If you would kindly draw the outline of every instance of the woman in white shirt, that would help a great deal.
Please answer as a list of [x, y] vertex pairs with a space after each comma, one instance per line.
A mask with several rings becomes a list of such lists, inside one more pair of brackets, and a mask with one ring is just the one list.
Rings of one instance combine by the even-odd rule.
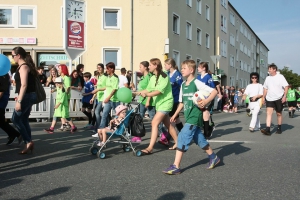
[[260, 130], [260, 121], [258, 117], [261, 105], [261, 98], [263, 95], [263, 88], [262, 84], [259, 83], [259, 74], [256, 72], [252, 72], [250, 75], [250, 83], [246, 88], [243, 95], [243, 100], [245, 100], [247, 96], [251, 97], [248, 99], [250, 100], [248, 109], [249, 108], [251, 110], [252, 114], [252, 118], [250, 122], [249, 128], [250, 132], [254, 132], [255, 131]]

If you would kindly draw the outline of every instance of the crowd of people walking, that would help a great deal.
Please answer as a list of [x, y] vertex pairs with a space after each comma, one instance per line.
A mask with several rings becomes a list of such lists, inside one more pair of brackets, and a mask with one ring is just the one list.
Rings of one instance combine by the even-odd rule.
[[[45, 77], [43, 66], [36, 67], [30, 55], [21, 47], [17, 47], [12, 50], [13, 60], [19, 65], [13, 77], [6, 75], [0, 77], [0, 126], [8, 135], [7, 145], [12, 144], [16, 138], [20, 144], [24, 140], [25, 147], [19, 154], [26, 154], [34, 149], [34, 144], [31, 134], [29, 119], [31, 108], [36, 100], [35, 85], [35, 78], [38, 77], [41, 83], [46, 87], [51, 87], [51, 92], [56, 92], [55, 110], [52, 123], [45, 131], [52, 135], [55, 131], [55, 126], [59, 117], [62, 125], [58, 130], [76, 132], [77, 128], [69, 115], [69, 103], [71, 96], [70, 90], [77, 90], [82, 92], [82, 112], [87, 116], [88, 124], [84, 127], [94, 129], [93, 137], [98, 137], [100, 142], [96, 145], [103, 146], [106, 140], [106, 132], [113, 129], [112, 124], [118, 124], [125, 116], [127, 107], [120, 102], [116, 94], [119, 88], [127, 87], [132, 90], [134, 95], [139, 96], [139, 113], [143, 117], [148, 113], [151, 120], [151, 135], [149, 145], [141, 151], [143, 155], [151, 155], [155, 144], [160, 134], [159, 143], [166, 146], [171, 150], [176, 150], [174, 163], [162, 172], [169, 174], [181, 174], [180, 165], [183, 153], [187, 151], [192, 140], [209, 155], [209, 163], [206, 169], [212, 169], [220, 162], [220, 158], [214, 153], [208, 141], [214, 130], [215, 126], [211, 116], [214, 105], [214, 99], [217, 98], [217, 110], [230, 113], [238, 113], [238, 108], [240, 101], [245, 102], [248, 110], [248, 115], [252, 116], [249, 126], [251, 132], [260, 130], [265, 135], [271, 135], [270, 128], [272, 113], [276, 111], [278, 125], [275, 133], [281, 133], [283, 103], [288, 100], [289, 116], [293, 117], [299, 103], [299, 93], [291, 87], [281, 74], [277, 73], [277, 67], [274, 63], [268, 67], [269, 75], [262, 86], [259, 82], [259, 74], [255, 72], [250, 73], [250, 84], [244, 89], [236, 90], [234, 86], [221, 86], [219, 77], [210, 72], [208, 63], [202, 62], [197, 66], [194, 60], [185, 60], [181, 65], [179, 70], [174, 59], [169, 58], [162, 62], [157, 58], [153, 58], [148, 61], [142, 61], [139, 65], [141, 76], [139, 81], [135, 87], [132, 78], [132, 71], [122, 68], [119, 76], [115, 74], [116, 67], [114, 63], [110, 62], [105, 65], [98, 63], [94, 72], [84, 72], [84, 64], [79, 64], [70, 74], [66, 65], [50, 66], [49, 77]], [[12, 119], [15, 129], [5, 120], [5, 110], [8, 101], [11, 84], [15, 85], [15, 91], [18, 95]], [[267, 110], [266, 127], [262, 130], [258, 115], [262, 104], [266, 104]], [[192, 100], [194, 93], [202, 90], [208, 91], [210, 95], [196, 103]], [[131, 141], [137, 143], [142, 141], [142, 137], [132, 137]], [[180, 121], [179, 114], [183, 110], [185, 125]], [[117, 118], [111, 119], [110, 114], [112, 110], [116, 111]], [[170, 145], [173, 138], [174, 145]]]

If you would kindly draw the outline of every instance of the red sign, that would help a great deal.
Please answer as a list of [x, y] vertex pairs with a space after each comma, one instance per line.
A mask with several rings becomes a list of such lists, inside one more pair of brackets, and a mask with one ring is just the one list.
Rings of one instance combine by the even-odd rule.
[[83, 22], [79, 22], [75, 21], [67, 20], [67, 47], [72, 48], [84, 49], [84, 24]]

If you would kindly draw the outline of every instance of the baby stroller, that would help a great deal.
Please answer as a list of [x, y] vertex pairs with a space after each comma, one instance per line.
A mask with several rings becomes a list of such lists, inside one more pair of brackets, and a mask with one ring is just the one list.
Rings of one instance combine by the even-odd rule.
[[[92, 155], [97, 155], [98, 158], [103, 159], [107, 156], [106, 155], [104, 151], [104, 148], [106, 148], [107, 143], [111, 142], [112, 143], [117, 143], [121, 144], [121, 148], [122, 148], [124, 152], [128, 152], [132, 150], [134, 155], [138, 157], [142, 156], [142, 151], [133, 146], [133, 145], [130, 138], [131, 136], [129, 129], [130, 129], [129, 125], [130, 123], [133, 119], [133, 115], [139, 114], [137, 112], [139, 104], [138, 104], [136, 108], [132, 108], [132, 107], [129, 103], [128, 107], [128, 111], [126, 112], [126, 116], [120, 123], [117, 127], [115, 131], [111, 132], [107, 132], [108, 137], [106, 141], [103, 146], [99, 147], [96, 145], [99, 141], [99, 139], [95, 140], [89, 150]], [[114, 139], [117, 137], [119, 140]]]

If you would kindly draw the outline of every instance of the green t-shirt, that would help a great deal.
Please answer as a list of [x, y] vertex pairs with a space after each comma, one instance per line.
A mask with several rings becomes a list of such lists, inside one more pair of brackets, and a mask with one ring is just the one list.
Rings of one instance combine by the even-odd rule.
[[[71, 78], [67, 76], [63, 76], [65, 77], [62, 77], [63, 81], [63, 84], [66, 91], [67, 91], [67, 90], [71, 85]], [[71, 97], [71, 89], [70, 91], [67, 95], [68, 99], [72, 98]]]
[[[119, 83], [119, 79], [117, 75], [113, 74], [112, 76], [107, 76], [106, 83], [106, 89], [104, 93], [106, 95], [104, 95], [105, 97], [104, 98], [108, 97], [111, 93], [113, 90], [117, 90], [118, 88]], [[113, 96], [110, 99], [110, 101], [114, 102], [118, 102], [119, 101], [116, 95], [116, 91]]]
[[155, 104], [156, 111], [171, 111], [173, 106], [173, 99], [172, 90], [169, 77], [166, 74], [166, 77], [164, 79], [162, 75], [160, 75], [156, 85], [156, 77], [154, 74], [150, 79], [149, 83], [146, 89], [146, 90], [150, 92], [154, 91], [158, 91], [162, 93], [158, 95], [153, 97], [152, 96], [153, 102], [154, 106]]
[[[97, 89], [104, 88], [106, 85], [107, 76], [103, 74], [100, 76], [98, 76], [97, 85]], [[104, 100], [104, 91], [98, 91], [97, 94], [97, 99], [99, 102]]]
[[[300, 97], [300, 91], [296, 91], [299, 95]], [[300, 98], [298, 98], [297, 101], [300, 101]]]
[[[141, 91], [146, 89], [150, 80], [150, 79], [152, 75], [149, 72], [146, 76], [142, 76], [140, 81], [138, 85], [138, 91]], [[145, 98], [141, 96], [139, 98], [139, 102], [140, 102], [144, 105], [146, 104], [147, 98], [143, 99]], [[150, 102], [150, 106], [154, 106], [153, 102], [153, 98], [151, 98]], [[144, 101], [141, 100], [145, 99], [144, 100]]]
[[250, 98], [251, 97], [247, 96], [244, 102], [247, 103], [251, 102], [250, 101], [249, 97]]
[[61, 103], [59, 107], [56, 110], [55, 108], [54, 116], [56, 117], [69, 118], [69, 111], [68, 98], [67, 93], [62, 91], [62, 89], [58, 88], [57, 87], [56, 98], [56, 104]]
[[206, 85], [202, 82], [196, 79], [194, 79], [188, 84], [190, 85], [186, 85], [186, 81], [183, 82], [180, 91], [179, 98], [179, 102], [180, 102], [184, 104], [184, 115], [186, 122], [187, 123], [195, 125], [199, 127], [203, 126], [203, 114], [201, 110], [195, 105], [194, 104], [192, 99], [195, 92], [196, 92], [200, 90], [205, 90], [211, 93], [214, 89]]
[[287, 100], [288, 102], [295, 101], [296, 101], [296, 97], [295, 92], [297, 92], [293, 89], [288, 89], [287, 96]]

